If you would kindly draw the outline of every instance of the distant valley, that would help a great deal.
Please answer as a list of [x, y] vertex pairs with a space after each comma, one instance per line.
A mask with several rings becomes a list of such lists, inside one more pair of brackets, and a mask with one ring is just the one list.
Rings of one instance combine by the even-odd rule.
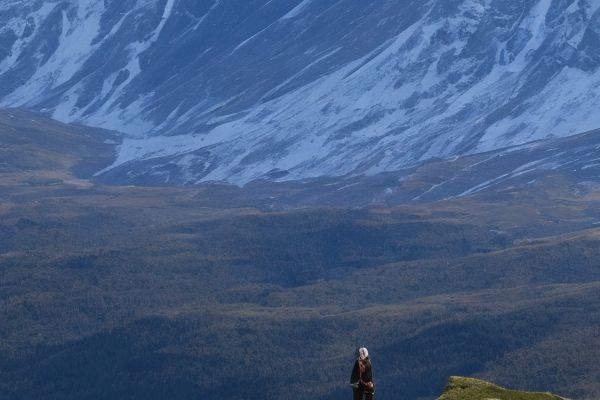
[[[597, 398], [599, 303], [600, 191], [591, 170], [595, 132], [555, 142], [550, 141], [498, 153], [426, 163], [411, 171], [366, 178], [350, 178], [345, 184], [323, 180], [275, 183], [258, 181], [242, 188], [220, 184], [192, 186], [138, 186], [107, 184], [93, 172], [114, 159], [119, 134], [61, 124], [22, 110], [0, 111], [0, 133], [3, 163], [0, 172], [0, 303], [0, 396], [13, 399], [148, 398], [196, 398], [199, 393], [221, 398], [336, 399], [346, 397], [354, 347], [358, 343], [369, 346], [374, 358], [379, 397], [421, 399], [438, 397], [449, 375], [479, 376], [505, 386], [560, 393], [573, 398]], [[552, 166], [531, 171], [521, 168], [526, 157]], [[578, 154], [579, 162], [560, 166], [561, 154]]]

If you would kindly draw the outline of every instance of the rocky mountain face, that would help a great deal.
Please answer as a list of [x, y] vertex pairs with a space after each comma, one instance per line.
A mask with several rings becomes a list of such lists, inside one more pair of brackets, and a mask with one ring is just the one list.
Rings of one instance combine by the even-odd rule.
[[278, 180], [396, 170], [426, 159], [478, 152], [552, 136], [564, 136], [600, 127], [598, 86], [600, 82], [600, 1], [596, 0], [340, 0], [327, 2], [312, 0], [126, 0], [19, 0], [0, 3], [0, 105], [32, 108], [58, 119], [122, 131], [128, 134], [113, 165], [105, 170], [126, 180], [159, 183], [192, 183], [216, 179], [242, 184], [260, 176]]

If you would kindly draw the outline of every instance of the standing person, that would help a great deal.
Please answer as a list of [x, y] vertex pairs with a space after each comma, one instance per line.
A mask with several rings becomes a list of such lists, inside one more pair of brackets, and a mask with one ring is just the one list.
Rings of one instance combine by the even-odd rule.
[[353, 400], [374, 400], [373, 370], [368, 351], [366, 348], [362, 347], [357, 350], [357, 358], [352, 371], [351, 380], [351, 385], [353, 388]]

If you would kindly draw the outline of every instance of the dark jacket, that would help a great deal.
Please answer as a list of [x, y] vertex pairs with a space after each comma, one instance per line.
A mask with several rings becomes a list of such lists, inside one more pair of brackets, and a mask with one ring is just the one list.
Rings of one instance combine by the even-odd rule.
[[359, 360], [356, 360], [352, 372], [350, 382], [352, 384], [359, 382], [360, 378], [360, 371]]
[[372, 365], [370, 359], [367, 358], [367, 359], [363, 361], [365, 369], [362, 375], [361, 380], [362, 383], [373, 382], [373, 370]]
[[[362, 361], [356, 360], [352, 371], [350, 383], [354, 383], [359, 382], [359, 388], [364, 389], [367, 382], [373, 382], [373, 370], [371, 362], [368, 358]], [[361, 362], [362, 363], [363, 371], [361, 375]]]

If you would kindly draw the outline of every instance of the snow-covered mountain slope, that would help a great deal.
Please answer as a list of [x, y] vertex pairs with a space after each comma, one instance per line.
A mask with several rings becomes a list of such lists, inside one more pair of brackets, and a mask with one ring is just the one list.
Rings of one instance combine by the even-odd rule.
[[140, 182], [192, 183], [204, 180], [224, 180], [241, 183], [263, 176], [280, 179], [377, 172], [401, 168], [429, 158], [479, 152], [550, 136], [563, 136], [600, 127], [600, 0], [242, 0], [10, 0], [0, 2], [0, 105], [41, 110], [63, 121], [73, 121], [128, 132], [115, 164], [102, 172]]
[[[512, 201], [532, 210], [537, 209], [530, 198], [569, 198], [575, 201], [586, 199], [595, 202], [588, 210], [593, 219], [588, 221], [589, 226], [600, 224], [600, 216], [598, 204], [600, 189], [600, 129], [563, 138], [546, 139], [492, 151], [440, 160], [431, 160], [404, 169], [365, 176], [325, 177], [279, 182], [261, 179], [240, 187], [234, 185], [214, 184], [203, 185], [199, 197], [206, 207], [218, 207], [256, 208], [268, 210], [283, 210], [292, 208], [309, 207], [358, 208], [365, 207], [395, 207], [400, 205], [464, 200], [487, 203], [497, 203], [503, 201]], [[110, 173], [98, 179], [111, 181], [118, 178]], [[561, 201], [551, 201], [552, 207], [558, 208]], [[571, 218], [565, 215], [562, 223]]]

